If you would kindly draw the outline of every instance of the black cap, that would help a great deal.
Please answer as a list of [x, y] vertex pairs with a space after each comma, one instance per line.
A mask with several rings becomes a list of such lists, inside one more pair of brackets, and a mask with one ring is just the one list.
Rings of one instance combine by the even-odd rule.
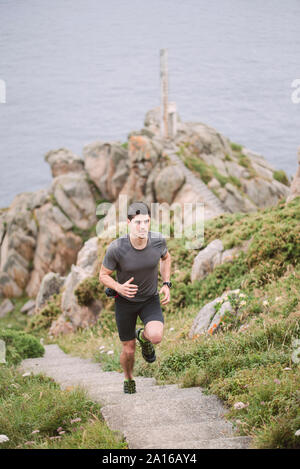
[[149, 210], [147, 205], [145, 203], [141, 202], [134, 202], [128, 207], [128, 211], [127, 213], [128, 215], [132, 215], [145, 214], [145, 215], [149, 214]]

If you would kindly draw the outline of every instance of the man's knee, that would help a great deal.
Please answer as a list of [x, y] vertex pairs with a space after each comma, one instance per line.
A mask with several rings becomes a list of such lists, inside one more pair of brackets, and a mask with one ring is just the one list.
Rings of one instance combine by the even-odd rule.
[[145, 327], [145, 330], [147, 337], [151, 342], [153, 345], [158, 344], [162, 341], [163, 335], [163, 323], [159, 322], [159, 324], [157, 324], [158, 322], [155, 324], [148, 323]]
[[122, 351], [127, 357], [131, 357], [134, 356], [135, 352], [135, 339], [128, 341], [123, 341], [122, 343], [123, 347]]

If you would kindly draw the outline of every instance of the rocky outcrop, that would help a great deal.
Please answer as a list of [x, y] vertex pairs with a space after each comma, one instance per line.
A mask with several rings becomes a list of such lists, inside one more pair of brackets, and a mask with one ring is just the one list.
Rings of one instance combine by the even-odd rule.
[[300, 196], [300, 146], [298, 149], [298, 167], [296, 173], [294, 177], [290, 188], [290, 192], [287, 198], [286, 203], [288, 203], [294, 199], [296, 197]]
[[[177, 114], [177, 134], [173, 140], [162, 140], [160, 133], [160, 110], [158, 106], [146, 114], [143, 129], [128, 133], [128, 143], [112, 142], [94, 142], [83, 147], [83, 159], [64, 147], [48, 152], [45, 156], [46, 161], [50, 164], [53, 180], [49, 188], [32, 193], [25, 193], [17, 195], [9, 208], [0, 211], [0, 296], [9, 297], [21, 296], [25, 292], [31, 297], [35, 297], [38, 293], [43, 277], [51, 271], [65, 277], [76, 260], [82, 245], [82, 236], [97, 226], [96, 205], [101, 198], [112, 205], [106, 215], [100, 220], [107, 229], [112, 229], [119, 207], [119, 196], [126, 196], [126, 202], [130, 204], [134, 200], [144, 200], [151, 208], [151, 203], [159, 203], [162, 211], [183, 208], [186, 224], [193, 223], [194, 218], [193, 209], [189, 212], [186, 206], [199, 202], [204, 205], [204, 219], [213, 218], [225, 212], [250, 212], [274, 204], [289, 193], [289, 187], [274, 179], [274, 168], [261, 156], [244, 147], [234, 144], [215, 129], [203, 123], [182, 122]], [[297, 195], [298, 179], [296, 175], [291, 191]]]
[[59, 274], [52, 272], [48, 272], [43, 278], [36, 300], [36, 309], [38, 310], [43, 307], [49, 298], [54, 294], [58, 294], [65, 281], [65, 277], [61, 277]]
[[[226, 312], [232, 312], [233, 308], [230, 301], [228, 299], [229, 295], [237, 296], [240, 290], [238, 289], [224, 292], [221, 296], [216, 298], [201, 308], [194, 321], [188, 336], [191, 340], [195, 336], [207, 333], [212, 334], [216, 332], [219, 326], [222, 319]], [[221, 303], [220, 309], [216, 312], [216, 304]]]
[[51, 190], [56, 202], [68, 218], [78, 227], [83, 230], [87, 230], [97, 223], [96, 213], [96, 204], [92, 194], [91, 189], [84, 172], [79, 172], [77, 173], [71, 173], [59, 176], [53, 179]]
[[[76, 331], [78, 327], [85, 328], [95, 324], [102, 309], [102, 302], [99, 300], [93, 300], [87, 305], [80, 305], [75, 294], [75, 290], [81, 282], [90, 277], [94, 276], [97, 269], [98, 255], [98, 238], [94, 237], [87, 241], [79, 252], [76, 265], [72, 265], [71, 270], [65, 280], [54, 276], [50, 278], [44, 277], [43, 282], [47, 280], [47, 285], [52, 278], [52, 284], [50, 281], [51, 293], [55, 288], [56, 292], [60, 291], [62, 293], [61, 302], [61, 306], [62, 314], [53, 322], [49, 331], [49, 335], [54, 336], [71, 332]], [[46, 296], [41, 293], [41, 288], [39, 296]], [[49, 288], [43, 290], [49, 292]]]
[[205, 248], [201, 250], [195, 258], [193, 262], [191, 273], [191, 281], [193, 282], [196, 280], [201, 280], [214, 271], [217, 266], [226, 262], [233, 262], [235, 258], [239, 255], [240, 251], [246, 251], [249, 245], [250, 240], [245, 241], [242, 247], [235, 247], [231, 249], [224, 250], [223, 244], [221, 240], [215, 239]]
[[96, 273], [99, 261], [98, 256], [98, 236], [91, 238], [85, 242], [82, 248], [78, 253], [76, 265], [82, 269], [88, 274], [92, 276]]
[[14, 310], [14, 306], [10, 299], [6, 298], [5, 301], [4, 299], [0, 305], [0, 318], [2, 318], [4, 317]]
[[26, 314], [30, 316], [30, 315], [34, 314], [35, 310], [36, 303], [35, 300], [28, 300], [23, 306], [20, 311], [22, 314]]
[[185, 177], [178, 167], [174, 165], [170, 165], [163, 169], [160, 173], [155, 181], [154, 185], [157, 201], [160, 203], [166, 202], [171, 205], [176, 195], [185, 182]]
[[115, 200], [125, 183], [129, 173], [128, 151], [118, 142], [99, 142], [97, 141], [83, 147], [83, 152], [85, 169], [91, 179], [98, 188], [103, 198], [110, 200]]
[[50, 202], [35, 210], [35, 217], [39, 227], [36, 239], [36, 247], [33, 260], [33, 268], [26, 289], [28, 296], [35, 297], [38, 293], [43, 277], [49, 272], [55, 272], [63, 276], [66, 275], [71, 265], [76, 262], [77, 254], [82, 245], [82, 241], [81, 237], [71, 231], [65, 231], [63, 227], [58, 224], [57, 210]]
[[47, 190], [41, 190], [34, 193], [23, 193], [16, 196], [8, 210], [2, 213], [2, 240], [0, 254], [0, 294], [7, 297], [14, 297], [21, 296], [24, 289], [29, 279], [29, 273], [35, 252], [38, 229], [34, 216], [34, 210], [43, 205], [49, 198], [49, 194]]
[[274, 178], [274, 168], [260, 155], [244, 147], [231, 143], [229, 139], [219, 133], [216, 129], [203, 123], [186, 122], [179, 124], [175, 143], [178, 148], [177, 153], [188, 167], [192, 169], [195, 175], [204, 181], [219, 199], [226, 211], [233, 213], [237, 211], [246, 212], [254, 211], [258, 208], [272, 206], [289, 193], [289, 188]]
[[51, 168], [52, 176], [55, 177], [66, 174], [72, 172], [79, 172], [83, 171], [84, 167], [84, 161], [77, 155], [72, 152], [66, 148], [60, 148], [60, 149], [48, 152], [45, 156], [45, 161], [49, 163]]

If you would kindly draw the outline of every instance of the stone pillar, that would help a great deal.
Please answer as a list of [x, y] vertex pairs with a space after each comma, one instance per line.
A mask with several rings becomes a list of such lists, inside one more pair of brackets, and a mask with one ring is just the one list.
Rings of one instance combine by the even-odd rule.
[[167, 53], [167, 49], [160, 49], [160, 73], [161, 95], [161, 118], [160, 129], [162, 138], [168, 138], [168, 74]]

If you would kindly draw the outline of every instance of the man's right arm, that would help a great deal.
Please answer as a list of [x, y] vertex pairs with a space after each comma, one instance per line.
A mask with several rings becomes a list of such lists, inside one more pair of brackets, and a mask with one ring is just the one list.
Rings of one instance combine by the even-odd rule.
[[107, 268], [102, 264], [100, 270], [99, 277], [99, 281], [104, 284], [104, 285], [117, 291], [118, 293], [118, 289], [120, 285], [120, 283], [119, 283], [112, 278], [111, 275], [113, 271]]

